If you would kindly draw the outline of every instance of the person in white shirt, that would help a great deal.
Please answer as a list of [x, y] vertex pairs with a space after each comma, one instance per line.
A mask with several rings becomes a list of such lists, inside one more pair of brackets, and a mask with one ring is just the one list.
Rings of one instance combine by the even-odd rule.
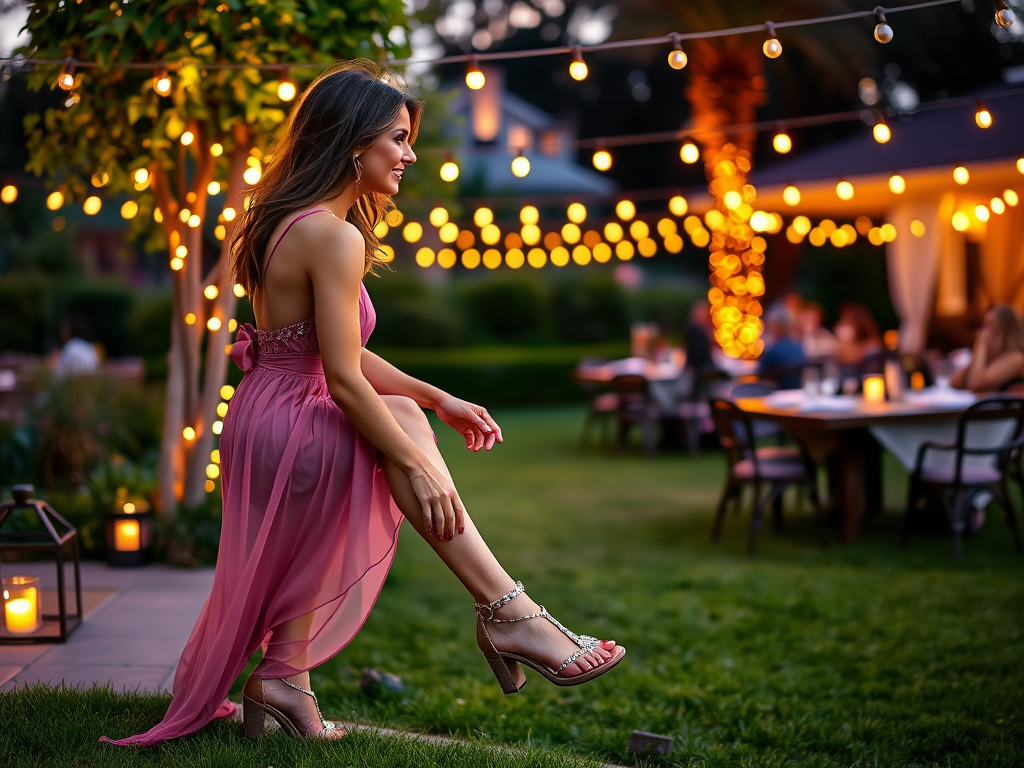
[[70, 316], [61, 323], [61, 336], [63, 345], [54, 368], [54, 377], [61, 378], [72, 375], [86, 375], [98, 372], [100, 367], [100, 357], [95, 345], [88, 340], [91, 336], [90, 330], [87, 323], [79, 316]]

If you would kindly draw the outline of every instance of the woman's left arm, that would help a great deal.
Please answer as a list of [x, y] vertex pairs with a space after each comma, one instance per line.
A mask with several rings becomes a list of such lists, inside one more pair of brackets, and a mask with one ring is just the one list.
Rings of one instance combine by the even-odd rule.
[[368, 349], [362, 348], [360, 362], [363, 375], [379, 395], [397, 395], [411, 398], [422, 408], [433, 410], [444, 423], [463, 435], [469, 449], [476, 451], [481, 449], [490, 450], [495, 442], [503, 442], [500, 428], [485, 408], [453, 396], [440, 389], [406, 374]]

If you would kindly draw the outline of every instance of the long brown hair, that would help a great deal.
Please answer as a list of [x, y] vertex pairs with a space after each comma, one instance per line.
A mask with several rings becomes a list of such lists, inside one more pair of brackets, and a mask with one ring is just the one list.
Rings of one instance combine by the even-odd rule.
[[992, 313], [993, 319], [1002, 341], [1002, 347], [999, 351], [999, 355], [1008, 352], [1019, 352], [1024, 353], [1024, 323], [1014, 307], [1004, 304], [991, 306], [988, 311]]
[[[420, 99], [396, 86], [396, 76], [367, 60], [338, 62], [316, 79], [300, 98], [292, 112], [285, 134], [270, 150], [271, 161], [251, 193], [249, 206], [240, 218], [232, 245], [232, 277], [251, 295], [262, 286], [262, 262], [271, 234], [286, 214], [338, 196], [348, 186], [357, 182], [361, 173], [356, 156], [375, 142], [398, 117], [403, 106], [408, 109], [411, 123], [410, 143], [416, 138], [422, 106]], [[346, 218], [359, 229], [366, 243], [365, 274], [382, 261], [379, 255], [379, 241], [372, 230], [393, 204], [389, 194], [364, 193], [349, 210]]]

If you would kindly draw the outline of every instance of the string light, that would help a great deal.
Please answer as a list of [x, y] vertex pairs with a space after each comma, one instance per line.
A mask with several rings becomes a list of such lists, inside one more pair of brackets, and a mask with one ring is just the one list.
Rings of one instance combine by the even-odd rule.
[[670, 211], [674, 216], [681, 217], [687, 213], [688, 209], [688, 203], [684, 196], [676, 195], [669, 200], [668, 207]]
[[891, 131], [889, 127], [882, 116], [880, 114], [876, 116], [876, 121], [872, 129], [872, 133], [875, 141], [880, 144], [887, 143], [891, 138]]
[[682, 146], [680, 150], [680, 156], [683, 162], [689, 164], [695, 164], [700, 158], [700, 152], [698, 148], [693, 142], [688, 140]]
[[162, 68], [158, 68], [155, 72], [152, 83], [154, 91], [160, 96], [165, 97], [170, 94], [172, 86], [171, 80], [166, 69]]
[[906, 184], [905, 179], [900, 175], [895, 173], [888, 179], [888, 186], [891, 192], [895, 194], [902, 194], [906, 189]]
[[884, 44], [890, 43], [893, 38], [893, 31], [887, 23], [883, 9], [880, 6], [875, 9], [874, 14], [876, 22], [874, 29], [874, 37], [877, 42]]
[[219, 291], [216, 285], [210, 284], [205, 287], [204, 292], [204, 296], [209, 300], [216, 299], [219, 294]]
[[1016, 164], [1017, 171], [1024, 175], [1024, 156], [1022, 156], [1017, 159]]
[[5, 185], [0, 191], [0, 201], [1, 201], [7, 204], [11, 204], [16, 201], [18, 194], [17, 186], [11, 185]]
[[73, 60], [69, 59], [65, 61], [57, 80], [58, 87], [65, 91], [69, 91], [73, 90], [75, 84], [74, 71], [75, 66]]
[[519, 215], [520, 221], [523, 225], [536, 225], [539, 220], [539, 211], [535, 206], [527, 205], [522, 208]]
[[771, 59], [778, 58], [782, 52], [782, 44], [777, 38], [775, 28], [773, 23], [769, 21], [764, 25], [767, 33], [767, 38], [763, 44], [762, 49], [765, 56]]
[[230, 206], [226, 206], [222, 211], [221, 215], [225, 221], [230, 222], [236, 218], [237, 214], [236, 210]]
[[65, 198], [61, 191], [57, 190], [49, 194], [46, 201], [47, 208], [52, 211], [56, 211], [63, 206]]
[[608, 171], [612, 166], [612, 156], [606, 149], [600, 149], [594, 152], [592, 160], [593, 166], [600, 171]]
[[953, 172], [953, 177], [955, 182], [960, 185], [966, 185], [969, 181], [970, 177], [968, 169], [962, 165], [958, 165]]
[[403, 238], [406, 242], [415, 243], [421, 239], [423, 232], [423, 226], [417, 222], [413, 221], [405, 225], [402, 232]]
[[479, 90], [483, 88], [486, 83], [486, 78], [479, 65], [479, 58], [474, 56], [468, 61], [465, 79], [466, 85], [473, 90]]
[[993, 120], [991, 113], [985, 106], [981, 100], [978, 100], [975, 116], [976, 123], [980, 128], [985, 129], [991, 127]]
[[792, 148], [792, 142], [790, 136], [785, 131], [781, 130], [773, 136], [773, 147], [778, 154], [787, 154]]
[[984, 222], [988, 221], [990, 217], [990, 213], [988, 208], [983, 204], [977, 204], [974, 209], [976, 218], [980, 221]]
[[190, 442], [196, 439], [196, 431], [193, 427], [189, 426], [184, 428], [182, 434], [184, 439]]
[[101, 210], [102, 202], [98, 196], [88, 196], [83, 203], [83, 210], [86, 215], [95, 215]]
[[572, 56], [573, 58], [569, 68], [570, 75], [574, 80], [581, 81], [585, 79], [588, 75], [588, 67], [583, 58], [581, 49], [577, 46], [573, 50]]
[[174, 271], [180, 271], [184, 266], [184, 260], [175, 256], [174, 258], [170, 259], [169, 266]]
[[491, 224], [494, 220], [493, 212], [490, 208], [482, 207], [475, 210], [473, 217], [474, 223], [477, 227], [481, 228]]
[[188, 254], [188, 250], [186, 246], [180, 243], [175, 249], [175, 256], [184, 259]]
[[836, 185], [836, 195], [842, 200], [847, 201], [852, 199], [854, 195], [854, 187], [850, 182], [843, 180]]
[[289, 102], [294, 99], [297, 94], [297, 88], [294, 82], [291, 80], [288, 68], [283, 68], [281, 71], [280, 81], [277, 88], [277, 95], [280, 100], [285, 102]]
[[259, 167], [253, 166], [249, 166], [243, 173], [243, 179], [248, 185], [253, 186], [260, 180], [262, 173]]
[[629, 200], [621, 200], [616, 204], [615, 211], [618, 218], [624, 221], [629, 221], [635, 216], [636, 212], [635, 205]]
[[801, 199], [801, 195], [799, 189], [793, 185], [787, 185], [783, 191], [783, 199], [786, 204], [790, 206], [795, 206], [799, 204]]
[[512, 161], [510, 166], [513, 174], [514, 175], [520, 178], [527, 176], [530, 172], [531, 165], [529, 161], [523, 153], [523, 150], [520, 150], [516, 157]]
[[448, 212], [444, 207], [438, 206], [431, 210], [428, 217], [430, 224], [435, 227], [440, 227], [448, 221], [449, 216]]
[[144, 184], [148, 183], [149, 179], [149, 170], [143, 167], [136, 170], [133, 175], [134, 180], [136, 184]]
[[567, 216], [571, 223], [580, 224], [586, 220], [587, 214], [587, 210], [585, 206], [575, 201], [574, 203], [570, 204], [567, 210]]
[[187, 130], [180, 136], [180, 141], [183, 146], [189, 146], [194, 142], [195, 136], [193, 132]]
[[990, 199], [989, 207], [992, 212], [1000, 215], [1006, 212], [1006, 206], [1003, 200], [997, 196]]
[[450, 154], [445, 157], [447, 158], [441, 166], [440, 171], [440, 178], [446, 182], [453, 182], [459, 177], [459, 168], [458, 166]]
[[682, 50], [681, 39], [677, 33], [673, 33], [673, 49], [668, 55], [668, 63], [671, 68], [675, 70], [681, 70], [686, 67], [688, 59], [686, 53]]
[[215, 157], [218, 157], [222, 155], [224, 150], [223, 145], [219, 143], [213, 143], [210, 147], [210, 154]]
[[1003, 199], [1009, 207], [1016, 207], [1019, 203], [1019, 196], [1013, 189], [1005, 189], [1003, 195]]

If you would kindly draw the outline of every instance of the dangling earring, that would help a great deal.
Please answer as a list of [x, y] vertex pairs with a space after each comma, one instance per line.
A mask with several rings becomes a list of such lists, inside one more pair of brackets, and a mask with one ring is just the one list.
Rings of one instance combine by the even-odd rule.
[[353, 162], [355, 166], [357, 175], [356, 184], [357, 191], [361, 190], [361, 179], [362, 171], [361, 164], [357, 155], [353, 157]]

